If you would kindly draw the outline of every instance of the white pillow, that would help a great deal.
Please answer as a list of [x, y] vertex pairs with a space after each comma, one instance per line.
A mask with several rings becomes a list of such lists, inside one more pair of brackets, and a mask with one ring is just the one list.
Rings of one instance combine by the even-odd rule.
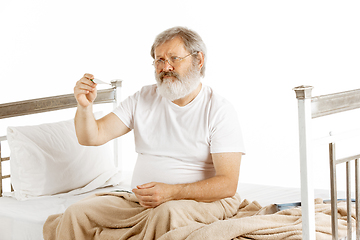
[[66, 121], [30, 126], [7, 127], [7, 137], [11, 152], [10, 155], [11, 179], [15, 193], [15, 197], [21, 201], [27, 198], [68, 192], [75, 189], [74, 193], [77, 194], [107, 185], [115, 185], [119, 183], [121, 177], [114, 165], [112, 144], [108, 143], [102, 146], [94, 147], [81, 146], [78, 142], [75, 132], [74, 119]]

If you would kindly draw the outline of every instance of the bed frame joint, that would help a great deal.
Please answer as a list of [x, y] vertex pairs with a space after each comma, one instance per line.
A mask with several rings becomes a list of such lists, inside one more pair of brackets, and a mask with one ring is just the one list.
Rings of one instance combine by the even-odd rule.
[[310, 98], [313, 96], [311, 95], [313, 87], [311, 86], [302, 85], [294, 88], [292, 89], [294, 90], [296, 94], [296, 98], [299, 99], [303, 99]]

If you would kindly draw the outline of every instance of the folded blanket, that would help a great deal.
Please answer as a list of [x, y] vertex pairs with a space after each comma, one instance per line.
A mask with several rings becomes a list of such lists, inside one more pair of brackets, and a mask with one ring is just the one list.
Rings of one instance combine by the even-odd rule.
[[[197, 239], [218, 240], [222, 239], [226, 240], [237, 239], [302, 239], [302, 232], [301, 209], [300, 207], [285, 210], [277, 212], [276, 205], [270, 205], [262, 208], [256, 201], [250, 203], [246, 198], [241, 204], [236, 215], [228, 219], [207, 224], [195, 223], [189, 225], [169, 232], [162, 236], [161, 240], [193, 240]], [[326, 204], [320, 199], [315, 199], [316, 239], [332, 239], [331, 232], [331, 208], [330, 204]], [[342, 202], [338, 204], [338, 225], [339, 237], [344, 237], [347, 233], [347, 225], [346, 202]], [[355, 225], [355, 212], [352, 208], [352, 216], [353, 230]]]
[[[262, 207], [255, 201], [251, 203], [245, 199], [241, 203], [239, 195], [211, 203], [199, 203], [191, 200], [171, 201], [152, 209], [145, 209], [139, 205], [134, 194], [122, 193], [106, 193], [97, 195], [94, 197], [107, 197], [104, 205], [105, 198], [101, 199], [96, 203], [91, 198], [83, 200], [81, 205], [74, 205], [75, 209], [81, 206], [88, 211], [82, 216], [77, 216], [75, 223], [73, 216], [54, 215], [49, 218], [44, 226], [44, 239], [89, 239], [89, 235], [95, 239], [133, 239], [150, 240], [154, 239], [165, 240], [199, 240], [264, 239], [302, 239], [301, 207], [278, 211], [275, 205]], [[330, 204], [325, 204], [319, 199], [315, 203], [316, 233], [317, 239], [331, 239], [331, 209]], [[346, 203], [338, 203], [339, 236], [346, 236]], [[58, 227], [67, 223], [74, 231], [66, 236], [62, 235], [55, 237]], [[104, 210], [102, 215], [98, 215], [100, 210]], [[87, 200], [91, 205], [85, 205]], [[118, 214], [120, 209], [123, 214]], [[99, 209], [100, 200], [102, 205]], [[351, 218], [355, 219], [354, 213]]]

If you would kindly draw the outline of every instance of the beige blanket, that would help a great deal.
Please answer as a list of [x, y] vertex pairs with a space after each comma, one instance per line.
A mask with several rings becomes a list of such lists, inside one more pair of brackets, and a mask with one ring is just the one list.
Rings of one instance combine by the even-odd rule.
[[[228, 219], [215, 222], [211, 224], [191, 223], [188, 226], [171, 231], [162, 236], [161, 240], [178, 240], [182, 239], [191, 240], [199, 239], [216, 240], [224, 239], [225, 240], [235, 239], [302, 239], [302, 233], [301, 208], [294, 208], [277, 212], [275, 205], [270, 205], [262, 208], [256, 201], [250, 203], [245, 199], [241, 204], [236, 215]], [[321, 199], [316, 199], [315, 203], [316, 235], [316, 239], [332, 239], [331, 232], [331, 209], [330, 204], [324, 204]], [[338, 204], [339, 232], [339, 237], [344, 237], [347, 233], [347, 226], [346, 203], [342, 202]], [[354, 208], [352, 212], [353, 224], [355, 221]]]
[[[119, 193], [105, 193], [97, 196], [113, 196], [124, 199], [122, 202], [123, 206], [117, 207], [130, 210], [124, 212], [123, 220], [119, 221], [119, 215], [114, 214], [110, 211], [106, 216], [97, 218], [96, 222], [109, 222], [109, 219], [117, 219], [116, 225], [107, 227], [97, 228], [94, 232], [95, 239], [117, 239], [150, 240], [154, 239], [163, 240], [211, 240], [252, 239], [302, 239], [301, 208], [294, 208], [277, 212], [275, 205], [271, 205], [264, 207], [260, 206], [256, 201], [252, 202], [245, 200], [240, 203], [240, 198], [234, 198], [220, 203], [224, 208], [227, 215], [223, 219], [219, 220], [204, 212], [205, 207], [200, 212], [198, 216], [184, 213], [168, 214], [161, 216], [162, 212], [157, 210], [157, 215], [154, 215], [154, 209], [139, 209], [135, 194]], [[330, 212], [330, 204], [325, 204], [319, 199], [315, 201], [316, 213], [316, 235], [317, 239], [331, 239]], [[54, 234], [62, 215], [60, 214], [49, 217], [44, 226], [44, 239], [55, 239]], [[346, 203], [338, 203], [339, 230], [339, 236], [346, 236]], [[193, 201], [176, 201], [177, 207], [180, 205], [190, 213], [199, 212], [199, 208], [197, 208]], [[88, 222], [88, 218], [91, 218], [91, 212], [78, 220], [80, 223], [71, 223], [71, 227], [81, 226], [82, 222]], [[215, 207], [219, 208], [220, 205], [208, 204], [209, 213]], [[79, 227], [78, 232], [84, 231], [83, 227]], [[89, 222], [89, 229], [94, 225]], [[127, 212], [130, 216], [125, 216]], [[356, 215], [352, 215], [353, 220]]]

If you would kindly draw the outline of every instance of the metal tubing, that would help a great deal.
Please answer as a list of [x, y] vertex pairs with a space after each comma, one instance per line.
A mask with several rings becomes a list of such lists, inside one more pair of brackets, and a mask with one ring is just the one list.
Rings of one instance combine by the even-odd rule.
[[331, 190], [331, 217], [332, 235], [332, 239], [334, 240], [338, 240], [338, 235], [337, 206], [337, 194], [336, 177], [336, 173], [335, 152], [335, 143], [330, 143], [329, 146], [329, 150], [330, 170], [330, 178], [331, 184], [330, 182]]
[[2, 157], [1, 152], [1, 140], [0, 142], [0, 197], [2, 197], [3, 189], [2, 182], [3, 178], [2, 175], [3, 177], [2, 172], [2, 160], [1, 155]]
[[[20, 116], [51, 111], [65, 109], [75, 107], [77, 106], [77, 102], [73, 94], [68, 94], [66, 95], [62, 95], [58, 96], [35, 99], [23, 101], [16, 102], [12, 103], [0, 104], [0, 119], [5, 118]], [[97, 94], [97, 98], [95, 99], [94, 104], [114, 102], [115, 98], [113, 89], [106, 89], [104, 90], [99, 90]]]
[[319, 96], [312, 98], [312, 118], [315, 118], [342, 112], [354, 109], [360, 108], [360, 89], [354, 90]]
[[352, 219], [351, 212], [352, 214], [351, 199], [351, 170], [350, 161], [349, 161], [347, 162], [346, 163], [346, 193], [347, 211], [347, 238], [348, 240], [352, 240]]
[[293, 89], [295, 90], [298, 102], [298, 110], [299, 132], [300, 165], [301, 179], [301, 194], [302, 216], [302, 235], [303, 239], [312, 240], [316, 240], [315, 231], [315, 219], [314, 196], [313, 180], [311, 154], [311, 108], [311, 93], [312, 87], [308, 86], [303, 86]]
[[337, 164], [350, 161], [355, 159], [360, 158], [360, 154], [358, 155], [356, 155], [348, 157], [341, 159], [336, 160], [336, 164]]
[[360, 167], [359, 163], [359, 159], [355, 159], [355, 198], [356, 204], [355, 202], [356, 214], [356, 239], [359, 240], [360, 240], [360, 208], [360, 188], [359, 190], [360, 184], [360, 171], [359, 167]]
[[[114, 148], [114, 163], [115, 165], [121, 173], [123, 170], [122, 164], [123, 166], [122, 159], [122, 138], [117, 138], [113, 140]], [[115, 109], [119, 105], [122, 98], [121, 91], [122, 81], [120, 80], [116, 80], [118, 81], [112, 81], [111, 83], [114, 89], [114, 97], [113, 108]]]

